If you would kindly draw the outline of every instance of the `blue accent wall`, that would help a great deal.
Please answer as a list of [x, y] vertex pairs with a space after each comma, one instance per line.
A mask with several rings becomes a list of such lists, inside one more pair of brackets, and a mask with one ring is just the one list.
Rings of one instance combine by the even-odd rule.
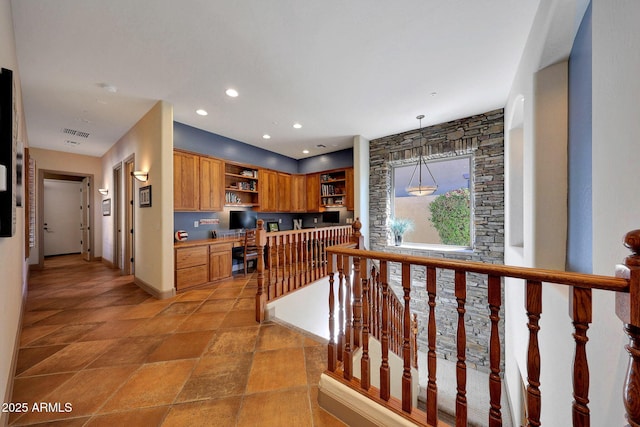
[[289, 173], [298, 173], [298, 160], [285, 156], [226, 137], [189, 126], [178, 122], [174, 122], [174, 148], [182, 149], [223, 159], [257, 166]]
[[305, 174], [340, 168], [353, 167], [353, 148], [343, 150], [329, 153], [299, 160], [298, 163], [298, 173]]
[[592, 4], [590, 3], [586, 11], [575, 39], [569, 61], [569, 122], [568, 173], [568, 228], [567, 251], [567, 270], [588, 273], [592, 273], [592, 119]]

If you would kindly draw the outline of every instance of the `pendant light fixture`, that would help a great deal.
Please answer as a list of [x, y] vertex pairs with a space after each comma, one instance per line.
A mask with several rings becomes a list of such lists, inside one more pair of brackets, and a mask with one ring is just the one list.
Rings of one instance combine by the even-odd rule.
[[[426, 116], [423, 115], [419, 115], [416, 117], [419, 121], [420, 125], [420, 152], [418, 161], [414, 169], [410, 179], [409, 184], [406, 188], [407, 193], [413, 196], [425, 196], [433, 194], [437, 190], [438, 186], [436, 181], [431, 172], [423, 156], [423, 148], [424, 150], [423, 140], [421, 120]], [[431, 184], [422, 182], [422, 165], [424, 165], [433, 183]], [[413, 185], [413, 181], [415, 174], [419, 169], [418, 185]]]

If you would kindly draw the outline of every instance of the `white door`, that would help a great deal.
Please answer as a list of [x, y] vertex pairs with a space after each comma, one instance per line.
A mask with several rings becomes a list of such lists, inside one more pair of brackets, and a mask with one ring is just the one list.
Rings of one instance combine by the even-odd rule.
[[44, 184], [43, 224], [44, 256], [80, 253], [82, 252], [82, 237], [80, 213], [82, 182], [45, 179]]

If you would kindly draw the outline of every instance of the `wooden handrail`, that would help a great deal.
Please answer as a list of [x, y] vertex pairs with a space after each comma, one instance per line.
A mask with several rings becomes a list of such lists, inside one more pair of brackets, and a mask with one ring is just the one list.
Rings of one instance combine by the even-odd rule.
[[353, 225], [338, 226], [310, 229], [269, 232], [265, 231], [263, 219], [259, 219], [257, 223], [256, 242], [258, 249], [256, 307], [256, 321], [261, 322], [265, 320], [265, 315], [266, 304], [276, 299], [302, 288], [308, 284], [327, 276], [326, 266], [327, 262], [326, 248], [332, 245], [348, 244], [357, 247], [356, 240], [361, 239], [359, 222], [357, 230]]
[[[363, 266], [370, 260], [379, 262], [383, 303], [379, 307], [369, 280], [357, 278], [364, 284], [352, 300], [363, 299], [363, 309], [364, 323], [360, 333], [363, 346], [360, 382], [351, 376], [351, 367], [339, 362], [343, 358], [334, 356], [337, 346], [332, 344], [335, 331], [331, 323], [335, 320], [330, 315], [329, 373], [335, 378], [344, 378], [343, 383], [350, 387], [359, 384], [358, 391], [405, 417], [419, 418], [422, 425], [433, 426], [437, 425], [436, 326], [435, 318], [437, 269], [453, 271], [457, 321], [456, 344], [457, 350], [456, 373], [456, 426], [467, 426], [466, 365], [466, 327], [464, 322], [467, 302], [467, 273], [486, 275], [488, 317], [490, 322], [489, 355], [490, 368], [488, 393], [490, 400], [488, 423], [490, 427], [502, 426], [500, 357], [502, 353], [499, 330], [503, 278], [523, 279], [525, 288], [525, 306], [528, 330], [526, 403], [528, 411], [528, 426], [539, 426], [541, 413], [540, 352], [538, 341], [542, 311], [543, 284], [550, 283], [565, 286], [570, 288], [569, 311], [574, 328], [573, 389], [572, 417], [574, 426], [586, 427], [590, 425], [589, 392], [589, 368], [586, 355], [587, 332], [592, 321], [592, 289], [616, 292], [616, 312], [625, 325], [624, 329], [628, 336], [629, 367], [625, 381], [624, 402], [630, 427], [640, 425], [640, 229], [626, 234], [625, 245], [633, 251], [622, 266], [618, 266], [615, 277], [437, 258], [421, 257], [337, 246], [326, 248], [332, 296], [336, 273], [339, 269], [338, 294], [343, 277], [344, 266], [352, 264]], [[411, 329], [408, 325], [411, 282], [411, 270], [415, 267], [426, 268], [425, 288], [428, 298], [428, 327], [426, 413], [412, 406], [410, 365], [411, 361]], [[401, 345], [404, 367], [401, 373], [401, 407], [384, 403], [390, 401], [389, 382], [390, 372], [387, 357], [388, 350], [394, 341], [389, 334], [391, 310], [386, 302], [389, 297], [388, 270], [390, 263], [400, 263], [400, 284], [403, 290], [404, 308], [401, 314]], [[368, 337], [376, 322], [382, 323], [381, 343], [382, 351], [379, 390], [371, 386], [369, 375], [371, 369], [368, 351]], [[346, 333], [348, 346], [355, 338], [351, 328]], [[372, 310], [381, 310], [381, 320], [369, 314]], [[347, 284], [345, 288], [350, 291], [357, 289]]]
[[619, 277], [606, 276], [542, 269], [492, 264], [472, 261], [463, 261], [395, 254], [386, 252], [355, 249], [345, 249], [341, 247], [329, 247], [326, 251], [330, 254], [339, 254], [345, 256], [358, 257], [366, 259], [379, 260], [383, 259], [388, 262], [407, 263], [412, 265], [462, 271], [503, 277], [507, 277], [573, 286], [578, 286], [582, 288], [597, 289], [621, 292], [629, 292], [629, 284], [627, 280]]

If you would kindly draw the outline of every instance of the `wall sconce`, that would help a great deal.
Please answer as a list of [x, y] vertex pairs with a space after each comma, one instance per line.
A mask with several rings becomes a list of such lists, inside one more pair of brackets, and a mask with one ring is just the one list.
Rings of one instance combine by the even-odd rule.
[[98, 191], [100, 194], [104, 195], [108, 195], [108, 188], [99, 188]]
[[147, 182], [148, 178], [148, 172], [142, 171], [134, 171], [130, 174], [139, 181], [142, 182]]

